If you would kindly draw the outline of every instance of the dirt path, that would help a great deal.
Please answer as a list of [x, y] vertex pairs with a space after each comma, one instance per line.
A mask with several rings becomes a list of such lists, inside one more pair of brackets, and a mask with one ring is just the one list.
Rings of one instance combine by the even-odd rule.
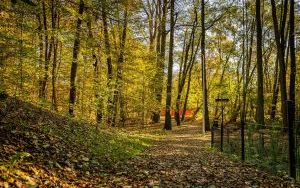
[[[90, 145], [82, 147], [77, 143], [70, 143], [75, 140], [72, 136], [89, 139], [94, 138], [89, 136], [88, 128], [76, 122], [36, 107], [29, 103], [10, 98], [4, 106], [0, 104], [0, 115], [4, 114], [0, 122], [0, 187], [37, 187], [41, 188], [60, 187], [68, 187], [72, 188], [83, 187], [95, 188], [100, 187], [208, 187], [290, 187], [294, 186], [285, 178], [275, 177], [247, 165], [230, 161], [220, 154], [210, 150], [210, 135], [203, 136], [200, 132], [199, 124], [176, 127], [164, 137], [165, 139], [158, 141], [141, 155], [125, 162], [114, 163], [112, 158], [106, 157], [105, 154], [96, 157], [92, 156], [89, 149]], [[138, 132], [142, 134], [154, 134], [156, 139], [161, 132], [161, 125], [141, 126], [136, 126], [125, 128], [126, 136]], [[27, 157], [23, 160], [21, 155], [24, 151], [29, 152], [31, 156]], [[50, 134], [55, 127], [63, 133], [58, 135], [54, 132]], [[106, 135], [107, 141], [102, 144], [108, 143], [111, 138]], [[119, 154], [124, 155], [127, 147]], [[109, 148], [119, 151], [119, 147]], [[117, 135], [112, 130], [111, 135]], [[106, 164], [103, 160], [109, 160]], [[115, 156], [119, 152], [114, 152]]]
[[296, 186], [282, 178], [272, 176], [249, 166], [233, 162], [220, 155], [220, 154], [209, 151], [209, 135], [204, 136], [200, 134], [199, 127], [192, 125], [188, 126], [183, 126], [172, 131], [164, 140], [157, 142], [155, 146], [151, 148], [139, 157], [129, 161], [126, 165], [117, 167], [110, 172], [115, 176], [107, 176], [101, 181], [102, 186], [115, 187], [191, 187], [275, 187], [294, 187]]

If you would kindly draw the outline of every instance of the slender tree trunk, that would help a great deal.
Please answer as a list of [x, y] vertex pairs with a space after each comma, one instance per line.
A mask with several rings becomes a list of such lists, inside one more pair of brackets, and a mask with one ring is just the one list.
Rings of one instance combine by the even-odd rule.
[[256, 113], [257, 121], [262, 127], [264, 124], [264, 97], [263, 93], [264, 91], [263, 84], [264, 86], [263, 71], [262, 42], [262, 33], [261, 14], [261, 4], [260, 0], [256, 0], [256, 20], [257, 40], [257, 54], [256, 52], [257, 58], [257, 102], [257, 106]]
[[206, 70], [205, 45], [205, 22], [205, 4], [204, 0], [201, 0], [201, 53], [202, 71], [202, 84], [203, 102], [203, 133], [210, 130], [209, 119], [208, 103], [207, 86]]
[[[242, 128], [241, 126], [242, 132], [242, 138], [244, 138], [244, 131], [245, 125], [247, 118], [247, 114], [249, 105], [252, 104], [252, 101], [247, 99], [248, 87], [253, 74], [254, 68], [253, 69], [251, 73], [251, 70], [252, 56], [255, 28], [254, 19], [251, 21], [249, 27], [248, 26], [249, 21], [248, 16], [248, 12], [246, 4], [246, 0], [243, 2], [244, 6], [243, 13], [244, 11], [243, 18], [243, 49], [242, 47], [243, 53], [242, 71], [243, 79], [242, 99], [241, 114], [241, 122]], [[250, 30], [250, 38], [248, 37], [248, 33]], [[251, 110], [253, 109], [251, 107], [250, 109], [250, 115], [252, 114]], [[242, 156], [243, 161], [245, 156]]]
[[99, 82], [99, 63], [97, 57], [93, 51], [93, 55], [94, 63], [93, 62], [94, 70], [94, 78], [95, 90], [96, 108], [96, 121], [98, 124], [102, 123], [103, 115], [103, 104], [101, 92], [99, 88], [100, 83]]
[[143, 68], [142, 83], [142, 98], [141, 96], [142, 100], [142, 125], [145, 125], [145, 113], [146, 107], [145, 109], [146, 95], [146, 90], [145, 75], [145, 67]]
[[181, 118], [182, 123], [185, 119], [186, 112], [187, 108], [188, 101], [190, 89], [191, 80], [192, 76], [191, 78], [192, 74], [192, 68], [189, 72], [188, 78], [188, 82], [186, 92], [185, 98], [184, 102], [182, 115]]
[[[74, 116], [74, 108], [76, 96], [76, 78], [78, 62], [78, 56], [80, 49], [80, 34], [81, 32], [82, 18], [80, 17], [77, 19], [76, 28], [75, 38], [74, 42], [73, 53], [71, 68], [70, 77], [70, 83], [69, 102], [69, 114], [72, 116]], [[78, 14], [79, 12], [79, 16], [83, 16], [82, 15], [84, 10], [84, 4], [83, 0], [80, 0], [79, 9]]]
[[19, 85], [19, 91], [18, 93], [21, 97], [23, 94], [24, 78], [23, 65], [23, 61], [24, 45], [24, 40], [23, 36], [24, 29], [23, 25], [24, 21], [24, 15], [25, 14], [21, 13], [21, 20], [20, 22], [16, 21], [20, 24], [19, 28], [20, 26], [20, 37], [19, 46], [20, 44], [19, 51], [19, 75], [20, 73], [19, 82], [20, 80]]
[[94, 61], [93, 65], [94, 71], [94, 89], [96, 104], [96, 121], [99, 125], [102, 121], [103, 117], [103, 104], [101, 92], [99, 88], [100, 84], [99, 79], [99, 64], [98, 59], [96, 55], [93, 42], [94, 38], [92, 30], [92, 22], [90, 17], [87, 23], [88, 33], [88, 35], [90, 40], [88, 44], [91, 46], [92, 53], [92, 57]]
[[195, 45], [195, 36], [196, 26], [198, 22], [197, 8], [194, 8], [195, 20], [193, 21], [193, 25], [188, 42], [183, 50], [184, 57], [182, 58], [181, 71], [179, 76], [178, 85], [178, 90], [176, 102], [175, 119], [178, 127], [180, 124], [180, 107], [182, 92], [184, 88], [187, 76], [193, 67], [193, 66], [195, 62], [195, 56], [197, 55], [199, 48], [199, 43]]
[[166, 114], [164, 128], [166, 130], [172, 130], [171, 115], [171, 104], [172, 90], [172, 86], [173, 68], [173, 61], [174, 43], [174, 39], [175, 13], [175, 0], [170, 0], [170, 7], [171, 11], [170, 16], [170, 34], [169, 53], [168, 74], [167, 84], [166, 99]]
[[103, 30], [105, 47], [105, 51], [107, 68], [107, 85], [109, 96], [108, 94], [108, 99], [107, 114], [108, 112], [107, 119], [107, 123], [110, 127], [112, 120], [113, 107], [112, 94], [112, 86], [111, 84], [113, 76], [113, 71], [111, 53], [111, 49], [108, 31], [108, 27], [106, 11], [105, 6], [106, 5], [102, 4], [102, 14]]
[[125, 122], [125, 115], [123, 93], [123, 73], [124, 53], [126, 41], [127, 33], [128, 14], [128, 10], [126, 6], [125, 8], [124, 15], [124, 22], [121, 41], [120, 46], [120, 51], [118, 60], [117, 65], [117, 72], [116, 85], [114, 90], [113, 107], [113, 116], [111, 124], [111, 126], [115, 127], [117, 116], [117, 112], [118, 102], [120, 102], [120, 115], [121, 121], [124, 126]]
[[272, 99], [270, 115], [271, 120], [274, 120], [275, 118], [277, 105], [279, 89], [279, 85], [278, 72], [278, 58], [276, 58], [275, 65], [275, 72], [274, 77], [273, 90]]
[[[290, 56], [290, 72], [291, 70], [290, 77], [290, 82], [289, 95], [289, 99], [295, 104], [295, 93], [296, 75], [296, 64], [295, 45], [295, 19], [294, 8], [295, 2], [294, 0], [290, 0], [290, 18], [289, 22], [290, 26], [289, 38]], [[295, 106], [296, 105], [292, 105], [291, 112], [289, 118], [293, 123], [295, 120]], [[290, 126], [294, 127], [291, 125], [290, 125]]]
[[49, 66], [51, 58], [53, 47], [53, 37], [52, 35], [49, 43], [49, 39], [48, 30], [47, 22], [47, 18], [45, 2], [43, 0], [43, 12], [44, 22], [45, 40], [45, 57], [44, 72], [44, 76], [42, 82], [42, 99], [45, 100], [46, 100], [46, 94], [47, 84], [49, 76], [48, 70], [49, 72]]
[[[53, 48], [53, 56], [52, 73], [52, 109], [56, 111], [58, 110], [57, 107], [57, 102], [56, 85], [56, 78], [57, 60], [58, 42], [58, 40], [56, 34], [53, 34], [52, 38]], [[56, 28], [59, 28], [59, 19], [58, 14], [56, 8], [56, 1], [54, 0], [52, 0], [52, 7], [51, 11], [52, 17], [52, 32], [54, 31], [55, 33]]]
[[180, 109], [181, 97], [182, 93], [185, 83], [186, 77], [188, 73], [190, 65], [192, 62], [193, 61], [188, 62], [190, 49], [191, 47], [194, 48], [194, 46], [190, 43], [193, 43], [194, 39], [193, 35], [194, 31], [194, 27], [190, 37], [187, 46], [186, 44], [186, 48], [183, 49], [184, 55], [183, 61], [181, 64], [178, 81], [178, 88], [176, 101], [175, 118], [178, 127], [180, 124]]
[[[275, 39], [277, 49], [277, 53], [279, 62], [280, 74], [279, 76], [280, 80], [281, 102], [282, 113], [283, 125], [286, 126], [287, 124], [287, 108], [286, 104], [287, 96], [286, 75], [285, 56], [285, 52], [284, 54], [285, 49], [284, 30], [285, 26], [286, 12], [286, 5], [285, 5], [284, 6], [283, 17], [281, 23], [281, 30], [279, 30], [279, 29], [276, 11], [276, 5], [275, 0], [271, 0], [272, 12], [273, 23], [274, 27]], [[286, 4], [288, 0], [285, 0], [285, 4]]]
[[52, 109], [56, 111], [58, 110], [57, 107], [57, 100], [56, 83], [56, 77], [57, 61], [57, 57], [58, 43], [56, 40], [54, 43], [53, 59], [52, 76]]
[[149, 37], [149, 43], [150, 41], [149, 47], [149, 51], [152, 52], [154, 51], [156, 35], [157, 35], [157, 24], [158, 8], [156, 0], [147, 0], [146, 3], [147, 4], [143, 4], [143, 8], [147, 16], [148, 23]]
[[[162, 6], [162, 15], [159, 32], [158, 32], [160, 36], [159, 39], [160, 39], [159, 44], [160, 50], [159, 48], [159, 53], [157, 61], [157, 71], [155, 76], [156, 84], [155, 93], [158, 104], [161, 104], [162, 100], [163, 83], [162, 81], [164, 77], [165, 60], [166, 46], [166, 41], [167, 33], [166, 28], [167, 16], [168, 0], [162, 0], [163, 1]], [[152, 118], [153, 123], [158, 123], [160, 120], [160, 113], [161, 109], [159, 108], [153, 113]], [[161, 0], [157, 2], [161, 5]]]
[[[147, 0], [146, 4], [144, 6], [144, 10], [146, 14], [148, 19], [149, 41], [150, 42], [149, 47], [149, 52], [153, 54], [154, 52], [157, 55], [156, 60], [157, 65], [160, 60], [159, 56], [161, 35], [160, 28], [159, 24], [161, 16], [161, 5], [160, 0]], [[142, 118], [143, 126], [145, 123], [145, 92], [144, 77], [144, 73], [143, 75], [143, 92], [142, 99], [143, 105]], [[156, 109], [153, 113], [151, 117], [153, 122], [158, 122], [160, 117], [160, 109]], [[155, 76], [153, 80], [153, 85], [156, 85], [158, 83]], [[155, 94], [157, 92], [155, 86], [154, 86], [153, 90]], [[156, 44], [156, 49], [155, 46], [155, 42]]]
[[39, 34], [38, 33], [39, 39], [39, 61], [38, 68], [39, 66], [38, 83], [38, 94], [39, 98], [42, 98], [42, 79], [41, 74], [43, 71], [42, 72], [43, 60], [44, 46], [43, 37], [44, 39], [43, 34], [43, 25], [41, 17], [41, 14], [38, 14], [37, 19], [38, 17], [38, 26], [39, 24], [38, 28]]
[[52, 45], [51, 41], [49, 45], [48, 29], [47, 22], [46, 5], [44, 0], [42, 3], [43, 20], [44, 30], [44, 37], [45, 44], [44, 61], [44, 74], [42, 79], [40, 83], [41, 91], [40, 98], [44, 100], [46, 100], [46, 88], [49, 75], [48, 73], [49, 69], [50, 58], [51, 58], [52, 47], [53, 43]]
[[191, 40], [191, 37], [190, 40], [187, 42], [186, 42], [188, 37], [187, 32], [188, 34], [188, 30], [186, 30], [185, 33], [184, 42], [183, 47], [181, 60], [179, 69], [178, 78], [178, 88], [176, 102], [175, 118], [178, 127], [180, 124], [180, 113], [179, 115], [180, 105], [181, 93], [183, 88], [182, 87], [182, 76], [184, 73], [183, 67], [186, 67], [186, 64], [188, 59], [187, 57], [189, 52]]

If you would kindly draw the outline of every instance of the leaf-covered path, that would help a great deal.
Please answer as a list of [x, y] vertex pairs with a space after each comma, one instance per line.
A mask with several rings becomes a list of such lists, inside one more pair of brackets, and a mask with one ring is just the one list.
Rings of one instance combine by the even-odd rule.
[[[114, 129], [103, 130], [94, 136], [95, 129], [89, 124], [85, 125], [65, 118], [15, 99], [9, 99], [4, 106], [0, 104], [0, 187], [68, 187], [72, 188], [83, 187], [95, 188], [102, 187], [208, 187], [295, 187], [300, 185], [294, 185], [286, 178], [276, 177], [247, 165], [231, 161], [219, 153], [210, 150], [210, 136], [201, 134], [200, 122], [193, 125], [184, 125], [162, 134], [161, 125], [153, 125], [128, 127], [124, 130]], [[143, 136], [159, 138], [155, 139], [154, 144], [140, 155], [125, 159], [126, 152], [138, 153], [148, 146], [148, 142], [142, 140]], [[30, 153], [30, 157], [20, 160], [13, 160], [25, 152]], [[98, 148], [100, 153], [92, 153], [91, 147]], [[129, 136], [140, 135], [139, 137], [129, 139]], [[125, 160], [113, 160], [122, 158]]]
[[129, 161], [124, 165], [118, 166], [110, 172], [113, 176], [108, 175], [102, 182], [102, 186], [117, 187], [129, 186], [130, 187], [297, 187], [283, 178], [273, 176], [248, 165], [244, 165], [240, 163], [234, 162], [215, 152], [209, 151], [209, 135], [200, 135], [199, 126], [190, 125], [177, 128], [167, 135], [166, 139], [159, 141], [142, 155]]

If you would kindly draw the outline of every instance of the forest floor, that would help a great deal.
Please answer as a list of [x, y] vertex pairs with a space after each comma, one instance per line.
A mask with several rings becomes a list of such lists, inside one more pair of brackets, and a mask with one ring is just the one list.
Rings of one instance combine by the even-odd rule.
[[126, 165], [120, 167], [115, 170], [119, 181], [113, 185], [126, 185], [136, 187], [220, 187], [299, 187], [299, 184], [294, 184], [286, 178], [280, 178], [259, 170], [253, 166], [233, 161], [217, 152], [210, 150], [210, 137], [208, 134], [204, 135], [200, 133], [199, 125], [192, 125], [188, 124], [180, 127], [175, 127], [171, 134], [167, 135], [165, 139], [159, 141], [152, 147], [138, 157], [128, 161]]
[[122, 187], [212, 187], [298, 187], [300, 186], [286, 177], [278, 177], [262, 171], [250, 165], [230, 160], [230, 158], [210, 149], [210, 137], [208, 133], [204, 135], [200, 133], [199, 123], [190, 123], [174, 128], [172, 132], [166, 132], [160, 129], [162, 125], [132, 126], [123, 130], [107, 129], [99, 131], [93, 127], [77, 122], [15, 99], [10, 99], [4, 103], [0, 102], [0, 187]]

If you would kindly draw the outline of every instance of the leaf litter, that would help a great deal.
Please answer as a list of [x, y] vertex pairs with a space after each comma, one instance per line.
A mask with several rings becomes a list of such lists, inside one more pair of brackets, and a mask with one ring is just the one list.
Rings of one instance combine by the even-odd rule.
[[[4, 106], [0, 107], [0, 187], [122, 187], [207, 187], [211, 188], [220, 187], [297, 187], [300, 185], [285, 177], [275, 176], [257, 169], [252, 165], [235, 162], [220, 153], [212, 152], [209, 148], [209, 136], [200, 134], [201, 127], [189, 124], [174, 128], [172, 132], [165, 133], [158, 124], [145, 127], [137, 126], [128, 128], [122, 132], [123, 136], [135, 133], [159, 135], [161, 139], [152, 139], [152, 146], [145, 144], [147, 148], [141, 155], [135, 151], [134, 156], [130, 156], [121, 160], [114, 159], [110, 154], [104, 151], [93, 153], [88, 145], [70, 142], [77, 138], [66, 139], [63, 134], [59, 135], [50, 125], [63, 132], [77, 131], [88, 139], [91, 139], [85, 130], [90, 128], [64, 117], [52, 113], [16, 99], [10, 99]], [[116, 150], [131, 144], [144, 141], [140, 138], [113, 149]], [[115, 130], [106, 130], [112, 137], [116, 134]], [[102, 144], [109, 144], [108, 140]], [[123, 152], [116, 155], [125, 155]], [[129, 150], [137, 146], [133, 145]]]

